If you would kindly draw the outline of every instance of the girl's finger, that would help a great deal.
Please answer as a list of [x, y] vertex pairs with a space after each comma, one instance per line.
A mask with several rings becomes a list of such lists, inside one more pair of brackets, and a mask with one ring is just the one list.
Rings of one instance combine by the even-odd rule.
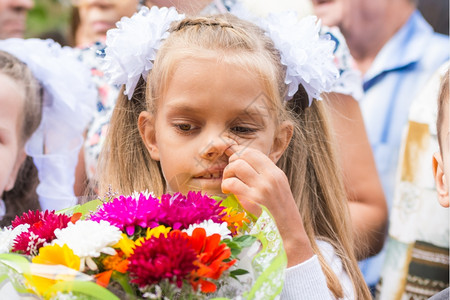
[[233, 177], [222, 180], [222, 192], [225, 194], [234, 194], [239, 201], [243, 208], [255, 216], [259, 216], [261, 212], [261, 208], [259, 204], [255, 202], [247, 199], [250, 199], [249, 195], [251, 195], [252, 191], [248, 186], [236, 177]]
[[236, 195], [241, 195], [250, 194], [250, 188], [246, 184], [236, 177], [231, 177], [229, 178], [223, 179], [221, 186], [222, 190], [222, 192], [226, 194], [230, 193]]
[[259, 174], [248, 162], [243, 159], [238, 159], [228, 164], [224, 170], [223, 175], [223, 179], [231, 178], [232, 177], [236, 177], [244, 183], [249, 186], [254, 186], [251, 184], [258, 180]]
[[255, 169], [257, 173], [261, 174], [269, 168], [267, 167], [275, 164], [273, 162], [269, 157], [258, 150], [251, 148], [247, 146], [239, 145], [233, 145], [226, 149], [225, 153], [229, 158], [229, 164], [240, 159], [244, 160], [251, 166]]

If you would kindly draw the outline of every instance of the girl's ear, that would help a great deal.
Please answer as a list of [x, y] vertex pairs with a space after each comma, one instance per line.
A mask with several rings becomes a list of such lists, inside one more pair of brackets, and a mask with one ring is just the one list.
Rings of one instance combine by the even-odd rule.
[[4, 190], [6, 191], [10, 191], [14, 186], [20, 169], [25, 160], [26, 156], [26, 154], [24, 148], [22, 148], [19, 152], [16, 158], [16, 161], [8, 179], [7, 183]]
[[285, 121], [283, 122], [282, 122], [275, 137], [273, 145], [270, 154], [269, 152], [269, 157], [275, 164], [279, 160], [282, 155], [287, 148], [290, 142], [293, 135], [293, 124], [289, 121]]
[[[433, 158], [433, 171], [435, 179], [437, 192], [438, 194], [438, 199], [441, 206], [445, 207], [449, 207], [449, 188], [447, 185], [447, 183], [444, 172], [444, 168], [442, 160], [440, 153], [434, 153]], [[450, 174], [447, 174], [447, 176], [450, 176]]]
[[146, 111], [140, 113], [138, 120], [138, 126], [140, 133], [142, 139], [153, 160], [159, 161], [159, 150], [157, 146], [156, 140], [155, 121], [154, 115]]

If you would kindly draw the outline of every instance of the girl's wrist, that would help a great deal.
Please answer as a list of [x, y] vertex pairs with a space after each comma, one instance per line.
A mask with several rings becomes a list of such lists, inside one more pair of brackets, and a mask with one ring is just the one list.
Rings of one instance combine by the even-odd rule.
[[286, 239], [283, 239], [284, 246], [287, 256], [288, 262], [287, 267], [291, 267], [299, 264], [311, 258], [315, 254], [311, 246], [310, 240], [303, 229], [303, 234], [301, 233]]

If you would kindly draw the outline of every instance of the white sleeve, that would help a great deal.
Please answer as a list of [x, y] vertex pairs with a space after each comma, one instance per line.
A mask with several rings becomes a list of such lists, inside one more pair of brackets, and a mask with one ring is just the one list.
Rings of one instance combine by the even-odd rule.
[[[313, 299], [322, 300], [335, 299], [329, 288], [328, 290], [326, 279], [316, 255], [302, 263], [287, 269], [286, 274], [285, 283], [281, 295], [281, 299], [285, 300], [292, 299]], [[344, 292], [344, 299], [354, 299], [353, 285], [348, 275], [343, 268], [341, 260], [335, 253], [333, 248], [329, 243], [321, 241], [317, 241], [320, 250], [325, 259], [339, 279]]]

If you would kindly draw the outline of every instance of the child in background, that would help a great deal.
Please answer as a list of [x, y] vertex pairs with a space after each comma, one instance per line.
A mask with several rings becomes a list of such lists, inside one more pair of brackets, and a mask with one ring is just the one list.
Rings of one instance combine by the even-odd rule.
[[0, 81], [1, 85], [0, 104], [2, 108], [0, 114], [0, 158], [2, 167], [0, 173], [0, 190], [2, 209], [0, 217], [1, 225], [8, 225], [16, 215], [39, 208], [53, 210], [62, 209], [76, 204], [77, 200], [74, 195], [73, 186], [78, 153], [83, 141], [83, 132], [91, 116], [95, 103], [96, 92], [89, 73], [68, 48], [64, 48], [50, 40], [28, 39], [30, 40], [11, 39], [0, 41]]
[[435, 177], [437, 192], [438, 190], [438, 199], [441, 206], [445, 207], [449, 207], [450, 174], [450, 136], [449, 113], [450, 108], [449, 103], [449, 72], [448, 69], [442, 80], [438, 100], [437, 129], [437, 133], [440, 150], [440, 152], [435, 153], [433, 159], [433, 169]]
[[386, 256], [384, 261], [380, 280], [376, 288], [376, 299], [390, 300], [401, 299], [427, 299], [448, 286], [449, 278], [449, 217], [448, 210], [442, 208], [436, 200], [438, 197], [433, 170], [430, 166], [430, 159], [439, 147], [439, 136], [436, 129], [439, 93], [441, 82], [449, 65], [448, 61], [438, 68], [428, 80], [414, 100], [409, 113], [408, 122], [402, 143], [396, 187], [395, 196], [389, 221], [389, 234], [386, 244]]
[[[26, 158], [25, 143], [37, 128], [41, 120], [42, 102], [39, 84], [27, 66], [9, 53], [0, 50], [0, 103], [0, 147], [0, 159], [2, 166], [0, 170], [0, 225], [10, 224], [12, 219], [19, 213], [30, 209], [34, 210], [39, 208], [38, 198], [35, 190], [38, 180], [34, 165], [31, 160]], [[16, 179], [19, 173], [23, 174], [30, 173], [29, 177]], [[21, 195], [14, 195], [14, 193], [21, 193]]]
[[[281, 297], [287, 299], [327, 299], [331, 298], [366, 299], [370, 297], [355, 259], [347, 202], [340, 175], [335, 162], [327, 120], [322, 103], [313, 100], [331, 85], [337, 73], [332, 61], [333, 43], [319, 38], [314, 18], [301, 22], [282, 16], [273, 23], [264, 24], [266, 32], [260, 27], [230, 15], [220, 15], [209, 17], [185, 18], [173, 9], [151, 7], [151, 11], [145, 8], [130, 19], [124, 18], [115, 29], [108, 32], [106, 55], [109, 75], [115, 84], [126, 84], [117, 102], [100, 162], [99, 188], [101, 193], [110, 190], [124, 194], [150, 189], [158, 196], [167, 192], [186, 192], [190, 190], [200, 190], [211, 195], [234, 194], [248, 211], [256, 215], [260, 212], [259, 204], [266, 206], [275, 219], [284, 243], [288, 261], [285, 285]], [[298, 30], [298, 39], [290, 40], [284, 38], [293, 30]]]
[[[450, 176], [450, 126], [449, 122], [450, 112], [449, 100], [450, 96], [449, 93], [449, 71], [448, 68], [442, 80], [438, 99], [437, 130], [438, 139], [440, 148], [440, 152], [435, 153], [433, 157], [433, 170], [435, 177], [436, 186], [438, 194], [438, 200], [441, 206], [448, 208], [449, 204]], [[447, 288], [429, 299], [431, 300], [440, 300], [449, 299], [449, 288]]]

